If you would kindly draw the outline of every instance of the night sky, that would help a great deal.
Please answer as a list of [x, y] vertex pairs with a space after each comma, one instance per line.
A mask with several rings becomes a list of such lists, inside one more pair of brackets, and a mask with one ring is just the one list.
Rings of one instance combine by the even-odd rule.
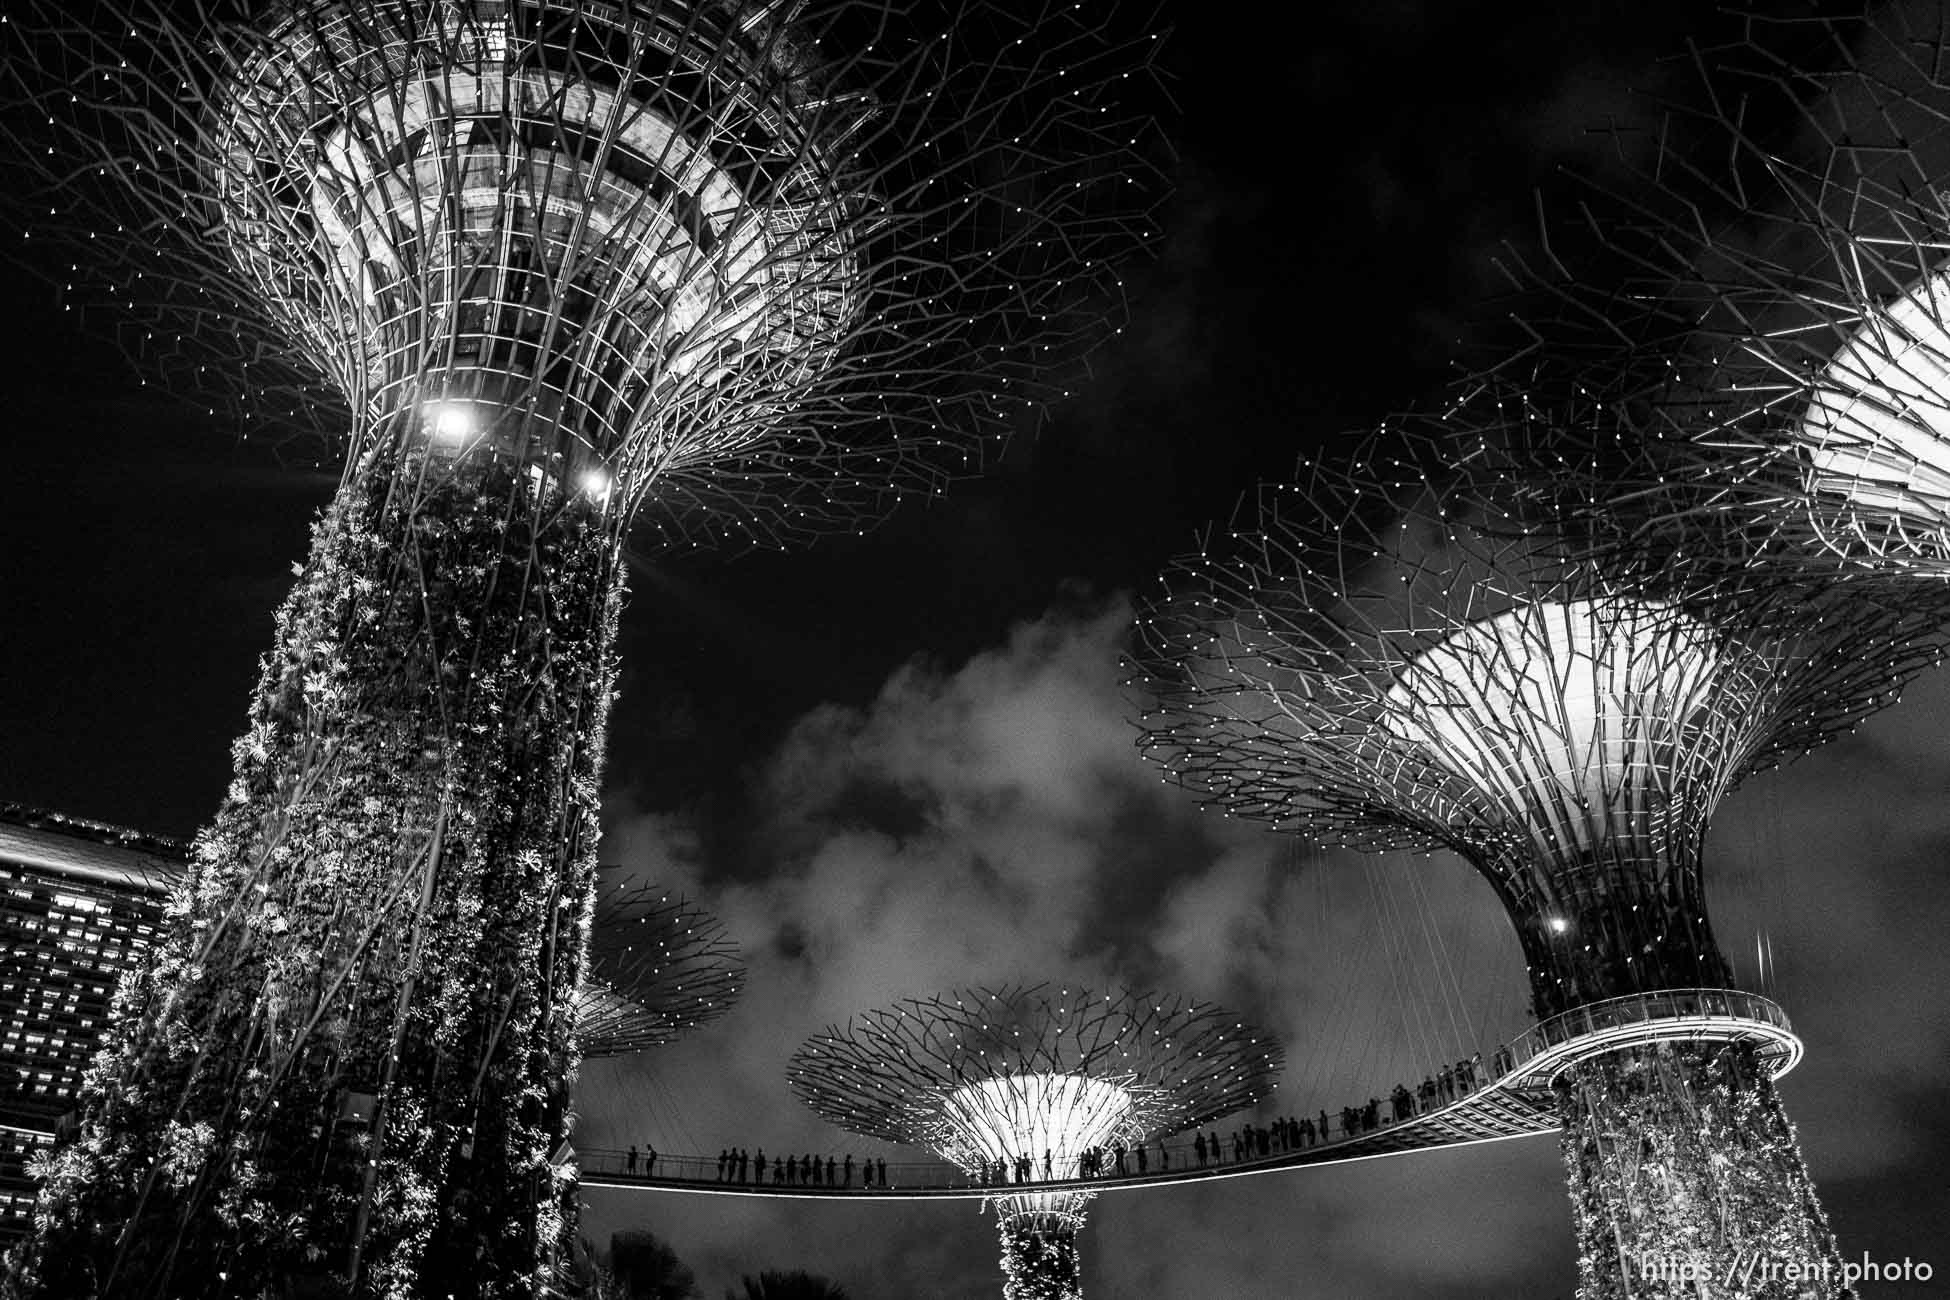
[[[1110, 979], [1217, 999], [1253, 1016], [1288, 1044], [1281, 1114], [1364, 1100], [1522, 1027], [1521, 959], [1487, 889], [1458, 860], [1317, 853], [1201, 813], [1137, 759], [1117, 662], [1134, 595], [1246, 488], [1430, 391], [1497, 317], [1495, 250], [1531, 230], [1534, 193], [1559, 194], [1557, 168], [1603, 168], [1602, 124], [1678, 73], [1670, 58], [1719, 34], [1696, 4], [1337, 2], [1286, 6], [1169, 6], [1180, 185], [1156, 259], [1134, 274], [1134, 321], [1037, 437], [1018, 441], [995, 472], [872, 533], [785, 556], [635, 558], [606, 788], [604, 862], [679, 887], [723, 916], [752, 966], [746, 1002], [695, 1038], [644, 1058], [584, 1068], [579, 1145], [867, 1151], [817, 1123], [783, 1087], [783, 1062], [802, 1037], [857, 1010], [965, 984]], [[175, 835], [190, 835], [216, 808], [270, 618], [337, 474], [284, 468], [129, 377], [111, 352], [74, 330], [42, 286], [6, 272], [10, 455], [0, 497], [0, 797]], [[1757, 932], [1772, 940], [1770, 982], [1810, 1049], [1782, 1090], [1846, 1256], [1930, 1260], [1950, 1286], [1949, 1057], [1950, 674], [1936, 673], [1859, 733], [1732, 796], [1709, 843], [1717, 929], [1746, 980]], [[1560, 1297], [1575, 1289], [1568, 1206], [1554, 1143], [1534, 1140], [1098, 1200], [1084, 1241], [1086, 1288], [1108, 1296]], [[840, 1280], [858, 1300], [998, 1294], [994, 1224], [971, 1203], [852, 1206], [589, 1192], [589, 1235], [645, 1226], [667, 1238], [715, 1298], [744, 1271], [802, 1267]]]

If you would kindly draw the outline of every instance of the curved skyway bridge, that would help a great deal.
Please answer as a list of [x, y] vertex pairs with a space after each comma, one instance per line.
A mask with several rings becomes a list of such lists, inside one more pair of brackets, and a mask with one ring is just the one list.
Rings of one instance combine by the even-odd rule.
[[[628, 1152], [597, 1148], [576, 1152], [582, 1186], [716, 1195], [872, 1199], [978, 1198], [1047, 1188], [1110, 1191], [1244, 1176], [1556, 1132], [1559, 1126], [1552, 1084], [1572, 1064], [1620, 1049], [1660, 1042], [1684, 1044], [1754, 1043], [1764, 1067], [1777, 1079], [1798, 1064], [1804, 1050], [1780, 1006], [1765, 997], [1733, 989], [1690, 989], [1632, 995], [1579, 1007], [1540, 1023], [1492, 1054], [1472, 1089], [1457, 1085], [1456, 1095], [1396, 1120], [1384, 1089], [1379, 1124], [1342, 1132], [1340, 1113], [1328, 1114], [1329, 1131], [1299, 1145], [1234, 1159], [1230, 1131], [1214, 1127], [1202, 1162], [1191, 1138], [1147, 1148], [1148, 1170], [1136, 1172], [1134, 1152], [1127, 1160], [1127, 1173], [983, 1183], [976, 1176], [942, 1160], [886, 1162], [884, 1181], [877, 1161], [872, 1184], [863, 1184], [858, 1166], [838, 1186], [774, 1181], [772, 1165], [742, 1181], [725, 1173], [717, 1157], [658, 1153], [652, 1168], [641, 1153], [633, 1173]], [[1033, 1152], [1032, 1172], [1041, 1172], [1041, 1155]]]

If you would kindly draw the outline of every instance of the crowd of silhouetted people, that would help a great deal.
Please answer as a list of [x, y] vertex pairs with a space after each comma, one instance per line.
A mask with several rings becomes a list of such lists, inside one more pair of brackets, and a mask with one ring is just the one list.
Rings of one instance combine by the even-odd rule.
[[767, 1157], [762, 1147], [752, 1153], [741, 1147], [721, 1149], [716, 1162], [716, 1181], [724, 1183], [804, 1187], [853, 1187], [857, 1173], [860, 1187], [886, 1186], [887, 1167], [884, 1159], [867, 1158], [857, 1162], [851, 1152], [839, 1157], [809, 1153]]
[[[767, 1157], [762, 1147], [753, 1152], [740, 1147], [722, 1149], [716, 1159], [716, 1182], [750, 1185], [853, 1187], [857, 1175], [861, 1187], [885, 1186], [888, 1179], [886, 1160], [866, 1158], [857, 1162], [851, 1153], [839, 1157], [809, 1153]], [[632, 1144], [623, 1157], [626, 1175], [657, 1179], [658, 1152], [647, 1144], [643, 1150]], [[682, 1170], [665, 1174], [669, 1178], [697, 1180], [702, 1177]]]
[[[1179, 1156], [1195, 1168], [1255, 1162], [1364, 1134], [1441, 1109], [1465, 1097], [1511, 1068], [1509, 1049], [1500, 1047], [1487, 1074], [1478, 1053], [1429, 1075], [1415, 1088], [1397, 1083], [1387, 1099], [1371, 1097], [1365, 1104], [1344, 1106], [1334, 1115], [1323, 1109], [1316, 1116], [1276, 1118], [1267, 1124], [1245, 1124], [1227, 1134], [1196, 1129], [1188, 1150], [1181, 1147]], [[1173, 1150], [1162, 1141], [1090, 1147], [1059, 1164], [1052, 1150], [977, 1163], [971, 1175], [977, 1187], [996, 1187], [1139, 1176], [1172, 1170]], [[888, 1187], [888, 1166], [884, 1159], [800, 1153], [768, 1157], [762, 1148], [722, 1148], [715, 1163], [717, 1183], [842, 1189]], [[658, 1151], [647, 1145], [642, 1151], [632, 1144], [624, 1158], [628, 1175], [657, 1178]], [[704, 1174], [678, 1170], [664, 1176], [700, 1181]]]

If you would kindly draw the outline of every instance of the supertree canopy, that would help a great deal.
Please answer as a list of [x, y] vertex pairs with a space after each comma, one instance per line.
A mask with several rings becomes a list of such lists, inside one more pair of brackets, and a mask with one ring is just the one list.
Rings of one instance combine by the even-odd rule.
[[[791, 1058], [790, 1085], [821, 1117], [863, 1136], [927, 1148], [974, 1175], [1002, 1169], [998, 1183], [1017, 1186], [1076, 1178], [1085, 1153], [1123, 1151], [1245, 1109], [1269, 1095], [1284, 1058], [1277, 1042], [1212, 1005], [1121, 991], [1044, 986], [974, 989], [900, 1002], [810, 1037]], [[1092, 1192], [1061, 1186], [996, 1193], [1007, 1300], [1053, 1300], [1081, 1295], [1081, 1264], [1077, 1241]]]
[[19, 246], [87, 311], [119, 313], [128, 349], [170, 388], [233, 407], [251, 429], [309, 430], [342, 455], [343, 478], [279, 616], [224, 802], [201, 837], [153, 969], [121, 999], [78, 1138], [47, 1162], [35, 1236], [13, 1258], [7, 1296], [252, 1294], [525, 1296], [551, 1284], [572, 1229], [575, 1171], [563, 1152], [595, 868], [596, 812], [626, 530], [642, 514], [651, 538], [774, 543], [863, 520], [908, 492], [932, 490], [1059, 388], [1061, 367], [1110, 329], [1116, 260], [1149, 234], [1143, 83], [1155, 37], [1121, 32], [1108, 6], [868, 0], [302, 0], [272, 4], [115, 0], [75, 7], [28, 0], [5, 23]]
[[1950, 190], [1942, 182], [1950, 166], [1950, 34], [1927, 8], [1887, 4], [1840, 18], [1816, 10], [1745, 16], [1740, 38], [1701, 53], [1702, 87], [1665, 105], [1662, 129], [1619, 150], [1625, 162], [1580, 200], [1581, 216], [1553, 232], [1553, 248], [1580, 250], [1566, 261], [1525, 264], [1521, 278], [1550, 295], [1528, 313], [1557, 378], [1531, 397], [1561, 411], [1572, 392], [1607, 409], [1599, 421], [1564, 420], [1535, 454], [1585, 463], [1612, 484], [1611, 507], [1627, 525], [1789, 576], [1909, 584], [1950, 573]]
[[583, 1058], [628, 1054], [667, 1044], [723, 1015], [743, 992], [747, 971], [719, 919], [658, 886], [625, 883], [597, 896], [584, 976], [575, 1001], [576, 1047]]
[[[1891, 699], [1906, 675], [1936, 660], [1930, 619], [1838, 593], [1731, 587], [1715, 565], [1697, 586], [1675, 565], [1664, 598], [1612, 582], [1584, 557], [1564, 558], [1535, 515], [1484, 513], [1482, 498], [1424, 478], [1400, 428], [1333, 473], [1303, 468], [1303, 482], [1262, 489], [1252, 516], [1170, 571], [1166, 595], [1139, 617], [1146, 753], [1213, 806], [1323, 841], [1371, 849], [1453, 849], [1488, 879], [1510, 916], [1526, 959], [1536, 1015], [1575, 1034], [1631, 1004], [1647, 1040], [1596, 1047], [1556, 1076], [1587, 1297], [1639, 1294], [1641, 1260], [1686, 1251], [1723, 1264], [1748, 1249], [1840, 1265], [1768, 1074], [1747, 1041], [1660, 1043], [1654, 1021], [1702, 1005], [1691, 991], [1725, 989], [1732, 978], [1707, 921], [1701, 853], [1708, 818], [1731, 787], [1757, 768], [1810, 747]], [[1445, 457], [1468, 459], [1445, 430]]]

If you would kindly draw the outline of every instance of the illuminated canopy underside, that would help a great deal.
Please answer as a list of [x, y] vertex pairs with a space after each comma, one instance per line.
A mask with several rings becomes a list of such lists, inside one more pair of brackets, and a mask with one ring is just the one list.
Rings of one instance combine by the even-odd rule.
[[1040, 987], [955, 992], [864, 1013], [844, 1028], [835, 1026], [806, 1040], [792, 1058], [789, 1074], [794, 1093], [830, 1122], [866, 1136], [928, 1148], [959, 1164], [1033, 1156], [1040, 1177], [1042, 1154], [1076, 1153], [1089, 1146], [1164, 1136], [1248, 1107], [1272, 1089], [1283, 1057], [1277, 1042], [1216, 1007], [1182, 999]]
[[1464, 627], [1407, 663], [1383, 700], [1382, 727], [1467, 783], [1506, 825], [1523, 830], [1541, 854], [1551, 859], [1584, 851], [1624, 831], [1666, 836], [1676, 789], [1684, 779], [1683, 758], [1723, 731], [1727, 665], [1706, 626], [1666, 605], [1581, 601], [1530, 604]]
[[[762, 355], [769, 365], [812, 366], [845, 328], [856, 307], [846, 226], [855, 198], [836, 186], [826, 158], [798, 129], [788, 98], [807, 93], [794, 68], [765, 68], [764, 32], [731, 41], [714, 35], [706, 18], [675, 9], [641, 12], [587, 0], [547, 20], [526, 8], [517, 33], [499, 6], [305, 6], [236, 75], [222, 103], [214, 173], [220, 236], [326, 370], [371, 418], [467, 402], [505, 442], [543, 425], [566, 436], [569, 459], [607, 465], [659, 403], [698, 400], [723, 378]], [[667, 64], [666, 85], [696, 85], [696, 101], [678, 100], [645, 72]], [[677, 448], [630, 447], [653, 464]], [[771, 86], [774, 102], [754, 98], [754, 86]]]
[[964, 1151], [959, 1161], [967, 1168], [977, 1158], [991, 1163], [1030, 1156], [1040, 1172], [1044, 1155], [1048, 1152], [1054, 1169], [1073, 1171], [1077, 1156], [1090, 1148], [1108, 1146], [1124, 1136], [1134, 1106], [1128, 1090], [1117, 1083], [1081, 1075], [1032, 1074], [980, 1081], [952, 1091], [942, 1100], [942, 1125], [958, 1138]]
[[1950, 329], [1950, 275], [1939, 273], [1927, 278], [1889, 305], [1874, 311], [1822, 372], [1798, 432], [1808, 452], [1809, 480], [1818, 513], [1836, 508], [1838, 498], [1854, 518], [1900, 531], [1924, 530], [1929, 536], [1918, 541], [1941, 550], [1950, 520]]

